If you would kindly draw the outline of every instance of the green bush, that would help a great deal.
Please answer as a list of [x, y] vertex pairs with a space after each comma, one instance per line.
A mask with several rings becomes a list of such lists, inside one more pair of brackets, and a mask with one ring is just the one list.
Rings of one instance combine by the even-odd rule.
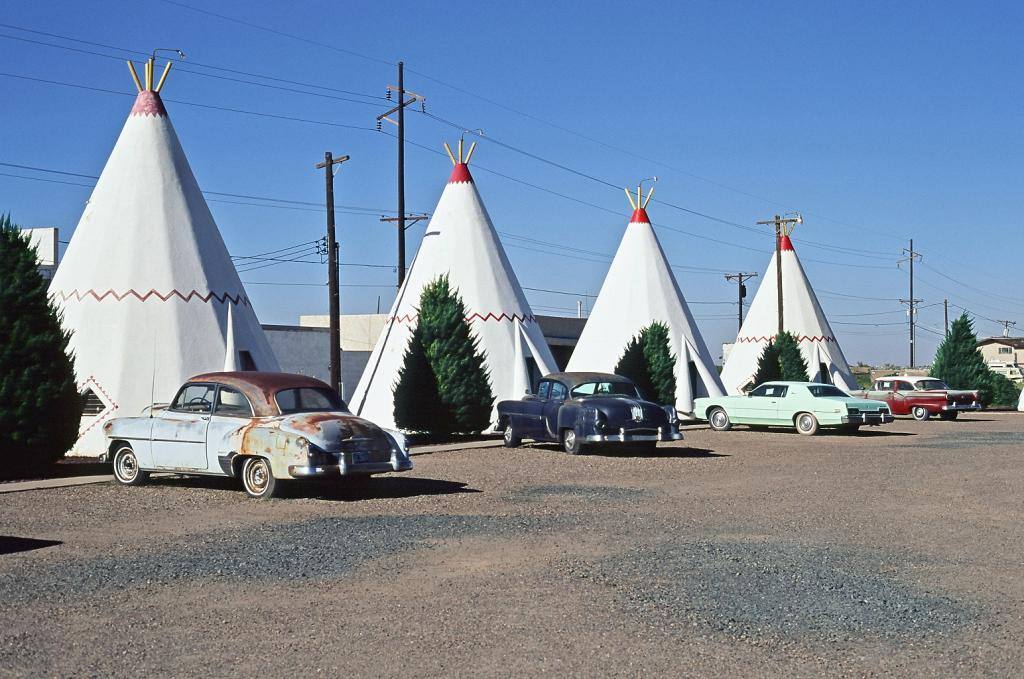
[[781, 380], [803, 382], [809, 381], [808, 366], [802, 355], [798, 341], [792, 333], [786, 331], [777, 336], [776, 340]]
[[774, 342], [770, 341], [765, 347], [758, 361], [757, 370], [753, 380], [754, 386], [767, 382], [781, 380], [782, 376], [778, 348]]
[[394, 415], [396, 424], [400, 429], [411, 432], [428, 433], [426, 432], [450, 433], [458, 430], [453, 414], [442, 402], [436, 377], [431, 366], [422, 342], [423, 329], [417, 324], [410, 340], [394, 391]]
[[1015, 383], [1011, 380], [1003, 375], [995, 373], [990, 371], [989, 381], [986, 387], [989, 394], [990, 405], [1000, 407], [1017, 407], [1021, 391], [1021, 385]]
[[[460, 296], [451, 288], [446, 274], [426, 285], [421, 293], [417, 328], [410, 343], [395, 391], [396, 424], [400, 421], [416, 425], [411, 430], [432, 433], [467, 433], [483, 431], [490, 426], [494, 398], [484, 360], [466, 317], [466, 310]], [[435, 379], [436, 396], [432, 393], [431, 382], [425, 375], [420, 349]], [[436, 416], [430, 421], [412, 412], [415, 408], [426, 408]], [[415, 393], [416, 385], [426, 387], [427, 393]]]
[[615, 368], [614, 373], [630, 378], [636, 385], [645, 398], [663, 404], [674, 405], [676, 398], [676, 382], [675, 375], [676, 359], [671, 350], [668, 325], [655, 321], [643, 329], [629, 341]]
[[46, 467], [63, 457], [77, 440], [82, 408], [74, 376], [73, 359], [68, 350], [70, 334], [62, 329], [58, 312], [50, 303], [47, 292], [48, 282], [38, 273], [35, 253], [27, 237], [4, 215], [0, 220], [0, 474], [14, 476]]

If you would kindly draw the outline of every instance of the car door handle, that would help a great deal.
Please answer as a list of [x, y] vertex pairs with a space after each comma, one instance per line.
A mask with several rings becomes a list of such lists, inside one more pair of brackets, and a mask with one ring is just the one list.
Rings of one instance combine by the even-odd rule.
[[211, 419], [209, 415], [204, 415], [199, 418], [204, 421], [208, 421]]

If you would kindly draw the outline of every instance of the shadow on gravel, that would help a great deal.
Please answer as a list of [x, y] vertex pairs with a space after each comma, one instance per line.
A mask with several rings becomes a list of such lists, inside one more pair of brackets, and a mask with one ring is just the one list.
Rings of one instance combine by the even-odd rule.
[[677, 447], [659, 447], [652, 451], [621, 449], [611, 447], [603, 449], [599, 448], [590, 452], [590, 456], [607, 457], [652, 458], [708, 458], [731, 457], [727, 454], [717, 453], [710, 449], [689, 447]]
[[425, 478], [393, 477], [382, 477], [346, 485], [346, 478], [337, 482], [291, 483], [282, 492], [281, 498], [304, 498], [348, 502], [378, 499], [399, 499], [420, 496], [433, 496], [466, 493], [481, 493], [478, 489], [468, 488], [468, 483]]
[[[280, 497], [284, 499], [306, 498], [339, 501], [356, 501], [380, 498], [395, 499], [422, 496], [483, 492], [476, 489], [468, 488], [466, 483], [453, 481], [413, 477], [375, 477], [368, 480], [342, 478], [330, 481], [287, 481], [283, 484]], [[226, 491], [238, 494], [245, 494], [238, 479], [223, 477], [195, 476], [153, 477], [149, 483], [156, 487], [174, 487]]]
[[[602, 457], [645, 458], [651, 459], [662, 458], [667, 459], [678, 458], [707, 458], [730, 457], [730, 455], [716, 452], [711, 449], [673, 446], [659, 447], [652, 451], [636, 449], [614, 445], [609, 445], [605, 447], [594, 447], [584, 453], [585, 457]], [[558, 444], [532, 444], [525, 447], [535, 450], [567, 455]]]
[[28, 538], [0, 535], [0, 555], [29, 551], [62, 544], [60, 541]]

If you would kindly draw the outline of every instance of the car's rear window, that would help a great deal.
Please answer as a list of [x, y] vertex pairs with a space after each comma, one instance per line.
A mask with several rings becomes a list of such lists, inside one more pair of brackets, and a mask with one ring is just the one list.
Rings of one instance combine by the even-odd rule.
[[844, 397], [848, 395], [833, 385], [809, 385], [807, 388], [813, 397]]
[[637, 398], [638, 394], [637, 388], [630, 382], [607, 381], [605, 382], [593, 382], [581, 384], [572, 389], [571, 394], [574, 398], [593, 395], [622, 395]]
[[943, 381], [936, 379], [929, 379], [927, 380], [917, 380], [916, 385], [917, 389], [922, 390], [945, 390], [949, 388]]
[[316, 387], [303, 387], [282, 390], [277, 392], [275, 396], [279, 408], [282, 414], [288, 414], [312, 412], [339, 411], [347, 410], [345, 405], [336, 392], [328, 388]]

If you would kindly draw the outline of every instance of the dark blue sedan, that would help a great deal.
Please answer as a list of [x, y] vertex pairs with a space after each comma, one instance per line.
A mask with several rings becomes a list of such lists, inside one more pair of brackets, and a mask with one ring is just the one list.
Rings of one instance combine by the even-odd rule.
[[684, 438], [678, 429], [678, 419], [673, 406], [662, 406], [643, 399], [635, 384], [627, 378], [613, 374], [576, 372], [550, 374], [540, 380], [536, 393], [529, 393], [520, 400], [498, 402], [498, 428], [504, 432], [505, 447], [519, 446], [523, 439], [560, 443], [569, 454], [582, 454], [590, 445], [601, 444], [627, 445], [633, 448], [652, 450], [659, 441], [672, 441]]

